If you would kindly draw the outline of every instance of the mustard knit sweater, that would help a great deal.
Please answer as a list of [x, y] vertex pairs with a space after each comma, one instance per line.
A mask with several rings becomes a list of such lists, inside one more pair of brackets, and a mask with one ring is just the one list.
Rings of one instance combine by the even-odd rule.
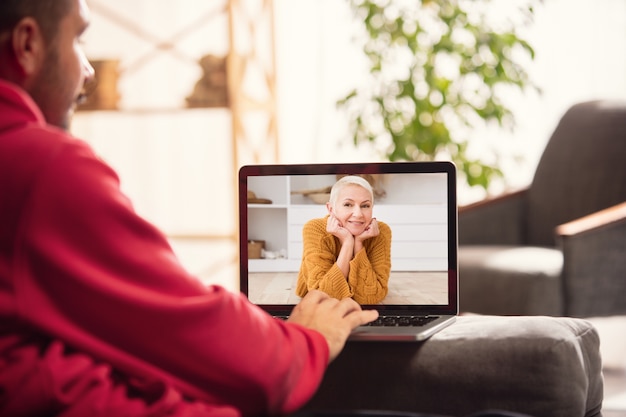
[[302, 298], [310, 289], [318, 289], [325, 292], [331, 296], [339, 299], [350, 297], [360, 304], [377, 304], [385, 298], [388, 292], [388, 283], [391, 266], [391, 230], [388, 225], [382, 222], [378, 221], [379, 235], [364, 241], [362, 250], [358, 252], [350, 262], [350, 272], [347, 280], [337, 265], [336, 260], [339, 254], [341, 246], [338, 238], [326, 231], [327, 217], [309, 220], [303, 227], [303, 256], [296, 289], [296, 294]]

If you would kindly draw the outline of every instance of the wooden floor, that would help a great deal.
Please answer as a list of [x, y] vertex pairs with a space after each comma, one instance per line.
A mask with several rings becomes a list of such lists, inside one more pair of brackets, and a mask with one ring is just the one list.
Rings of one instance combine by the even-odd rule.
[[[392, 272], [390, 277], [388, 295], [380, 304], [447, 304], [447, 272]], [[257, 304], [297, 304], [300, 299], [295, 293], [297, 278], [297, 272], [269, 272], [265, 273], [250, 273], [248, 295], [250, 300]]]

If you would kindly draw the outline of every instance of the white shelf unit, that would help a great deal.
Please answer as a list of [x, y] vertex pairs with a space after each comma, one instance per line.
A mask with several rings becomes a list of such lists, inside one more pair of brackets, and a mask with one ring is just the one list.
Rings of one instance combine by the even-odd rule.
[[[295, 190], [310, 189], [316, 186], [302, 184], [300, 180], [305, 179], [291, 176], [273, 176], [269, 177], [248, 177], [248, 190], [253, 191], [257, 197], [271, 200], [271, 204], [248, 204], [248, 240], [265, 241], [265, 251], [283, 255], [282, 259], [249, 259], [249, 272], [282, 272], [297, 271], [300, 266], [302, 243], [301, 231], [304, 220], [325, 215], [326, 209], [323, 204], [316, 204], [299, 194], [291, 194]], [[318, 178], [319, 181], [332, 181], [334, 176], [324, 176], [324, 179]]]
[[[388, 224], [392, 231], [392, 269], [396, 271], [445, 271], [448, 267], [447, 262], [448, 240], [446, 198], [444, 194], [429, 192], [438, 189], [445, 189], [445, 178], [427, 177], [424, 184], [410, 184], [410, 188], [419, 192], [406, 194], [407, 184], [402, 184], [404, 177], [390, 178], [386, 196], [375, 202], [374, 213], [376, 218]], [[305, 196], [292, 192], [322, 188], [333, 184], [337, 180], [333, 174], [322, 176], [288, 176], [254, 177], [248, 178], [248, 189], [254, 192], [257, 197], [271, 200], [271, 204], [248, 204], [248, 240], [264, 241], [266, 251], [285, 255], [278, 259], [249, 259], [249, 272], [297, 272], [300, 267], [303, 246], [302, 241], [302, 228], [308, 220], [326, 215], [327, 211], [324, 204], [317, 204]], [[420, 187], [425, 192], [419, 193]]]

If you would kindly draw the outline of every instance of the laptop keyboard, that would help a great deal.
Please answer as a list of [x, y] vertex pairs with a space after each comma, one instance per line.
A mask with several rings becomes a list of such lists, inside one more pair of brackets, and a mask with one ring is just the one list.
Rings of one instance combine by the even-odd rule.
[[438, 318], [438, 316], [381, 316], [376, 320], [364, 326], [390, 327], [394, 327], [423, 326]]
[[[437, 319], [439, 316], [379, 316], [376, 320], [363, 326], [384, 327], [407, 327], [411, 326], [416, 327], [423, 326]], [[275, 315], [274, 318], [281, 320], [287, 320], [289, 316]]]

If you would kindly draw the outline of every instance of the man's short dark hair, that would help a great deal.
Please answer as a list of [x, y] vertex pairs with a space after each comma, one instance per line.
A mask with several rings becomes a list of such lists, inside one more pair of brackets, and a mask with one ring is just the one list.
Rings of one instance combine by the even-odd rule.
[[26, 17], [33, 17], [40, 26], [44, 36], [47, 41], [51, 41], [56, 35], [60, 21], [70, 12], [72, 5], [72, 0], [0, 0], [0, 33], [11, 30], [19, 21]]

